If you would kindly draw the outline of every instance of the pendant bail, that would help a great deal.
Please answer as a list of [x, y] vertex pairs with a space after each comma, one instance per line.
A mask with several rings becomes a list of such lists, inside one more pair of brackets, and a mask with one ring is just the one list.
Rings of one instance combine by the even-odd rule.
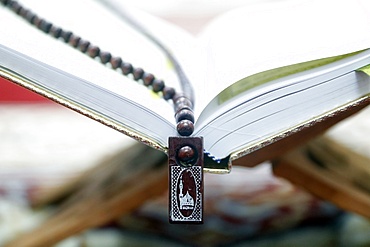
[[203, 205], [204, 201], [203, 170], [203, 137], [169, 137], [169, 149], [168, 153], [169, 163], [169, 223], [199, 224], [203, 224]]

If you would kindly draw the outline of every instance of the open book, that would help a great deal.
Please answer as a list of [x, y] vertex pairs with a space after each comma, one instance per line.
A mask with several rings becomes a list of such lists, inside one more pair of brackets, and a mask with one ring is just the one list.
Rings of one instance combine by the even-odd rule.
[[[370, 91], [370, 79], [363, 68], [370, 64], [370, 33], [366, 31], [370, 25], [370, 1], [338, 0], [307, 0], [263, 1], [259, 3], [252, 3], [224, 14], [212, 21], [198, 37], [194, 37], [179, 28], [140, 11], [126, 8], [117, 2], [113, 10], [103, 3], [84, 0], [64, 1], [28, 0], [20, 2], [43, 18], [64, 29], [69, 30], [114, 55], [161, 78], [169, 85], [181, 91], [174, 69], [163, 52], [149, 40], [121, 18], [120, 11], [136, 20], [166, 45], [180, 63], [192, 83], [195, 93], [195, 114], [196, 118], [194, 136], [203, 136], [205, 150], [218, 161], [229, 157], [233, 160], [261, 148], [298, 130], [308, 127], [328, 115], [333, 114], [368, 98]], [[62, 41], [57, 40], [35, 28], [7, 8], [0, 7], [0, 76], [34, 91], [160, 150], [167, 151], [168, 137], [177, 135], [173, 106], [153, 93], [145, 87], [85, 55]]]

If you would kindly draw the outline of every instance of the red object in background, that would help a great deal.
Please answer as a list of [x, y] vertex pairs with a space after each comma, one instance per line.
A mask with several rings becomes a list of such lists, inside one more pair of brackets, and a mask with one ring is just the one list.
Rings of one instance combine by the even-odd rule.
[[0, 77], [0, 103], [48, 103], [52, 102], [52, 101], [31, 91], [24, 88], [20, 86], [6, 80]]

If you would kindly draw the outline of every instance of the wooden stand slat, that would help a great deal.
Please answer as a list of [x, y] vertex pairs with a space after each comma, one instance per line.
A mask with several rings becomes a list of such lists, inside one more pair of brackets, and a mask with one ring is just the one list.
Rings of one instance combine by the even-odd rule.
[[273, 163], [273, 171], [275, 175], [285, 178], [294, 184], [304, 188], [309, 192], [323, 199], [333, 203], [344, 210], [351, 211], [364, 216], [370, 218], [370, 194], [346, 180], [330, 171], [320, 167], [312, 161], [308, 159], [303, 148], [302, 149], [298, 149], [280, 158]]
[[51, 246], [68, 237], [76, 234], [93, 227], [98, 227], [113, 221], [121, 216], [130, 212], [137, 208], [146, 201], [162, 194], [167, 190], [168, 181], [167, 172], [167, 156], [160, 152], [140, 144], [138, 144], [102, 164], [85, 176], [79, 184], [81, 187], [61, 206], [57, 212], [35, 229], [18, 237], [5, 246], [12, 247], [25, 246], [30, 247]]

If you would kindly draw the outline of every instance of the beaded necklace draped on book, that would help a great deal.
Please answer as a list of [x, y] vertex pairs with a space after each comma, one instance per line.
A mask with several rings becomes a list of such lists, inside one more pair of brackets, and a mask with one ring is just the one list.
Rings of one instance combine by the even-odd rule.
[[[138, 81], [141, 80], [145, 86], [152, 87], [152, 90], [157, 93], [161, 92], [165, 100], [173, 100], [177, 125], [177, 132], [183, 138], [175, 137], [169, 137], [169, 185], [170, 189], [169, 198], [169, 219], [171, 223], [203, 223], [203, 139], [199, 137], [188, 137], [194, 132], [193, 94], [191, 86], [180, 65], [168, 50], [154, 37], [150, 34], [130, 17], [122, 12], [117, 13], [135, 27], [135, 29], [142, 33], [164, 51], [167, 56], [174, 66], [183, 89], [185, 89], [185, 93], [176, 93], [174, 88], [165, 86], [163, 81], [156, 79], [154, 75], [146, 72], [141, 68], [135, 68], [129, 63], [123, 62], [121, 58], [112, 56], [109, 52], [101, 51], [99, 47], [92, 44], [88, 41], [70, 31], [65, 30], [40, 17], [17, 2], [12, 0], [1, 0], [2, 4], [8, 7], [35, 27], [57, 39], [59, 38], [73, 47], [93, 58], [99, 58], [101, 63], [105, 64], [109, 63], [114, 70], [120, 69], [124, 75], [132, 74], [134, 80]], [[193, 207], [184, 209], [182, 203], [179, 208], [175, 202], [179, 193], [176, 186], [179, 180], [182, 182], [182, 174], [190, 173], [194, 183], [189, 184], [188, 180], [184, 180], [184, 185], [195, 193], [194, 198], [187, 194], [193, 200]], [[113, 5], [106, 3], [113, 10], [117, 9]]]
[[[369, 26], [366, 9], [367, 1], [333, 0], [293, 0], [249, 4], [221, 15], [209, 24], [195, 38], [176, 26], [137, 10], [128, 8], [115, 1], [116, 8], [126, 11], [160, 39], [181, 62], [182, 67], [196, 87], [195, 93], [196, 105], [194, 109], [195, 127], [193, 136], [203, 136], [205, 150], [221, 160], [229, 156], [234, 160], [261, 149], [307, 126], [329, 113], [361, 98], [367, 91], [366, 78], [355, 71], [359, 68], [368, 64], [370, 35], [363, 31]], [[142, 69], [130, 74], [122, 61], [111, 58], [107, 65], [129, 74], [128, 78], [106, 68], [97, 62], [101, 58], [91, 59], [70, 46], [40, 31], [6, 8], [1, 8], [2, 30], [0, 50], [0, 75], [16, 83], [86, 115], [144, 143], [163, 151], [168, 152], [168, 136], [177, 136], [172, 100], [170, 104], [148, 90], [140, 84], [150, 84], [151, 80]], [[178, 91], [182, 91], [174, 69], [160, 50], [144, 36], [140, 34], [107, 7], [97, 1], [76, 0], [72, 8], [63, 1], [52, 2], [36, 0], [23, 0], [32, 10], [64, 28], [74, 31], [100, 47], [158, 75]], [[18, 9], [16, 2], [1, 0], [16, 11], [25, 14], [26, 10]], [[182, 97], [183, 105], [192, 103]], [[83, 41], [79, 40], [83, 49], [87, 49]], [[155, 77], [150, 88], [156, 87]], [[344, 20], [344, 14], [353, 17]], [[133, 81], [141, 76], [138, 84]]]
[[194, 95], [192, 87], [180, 64], [167, 48], [155, 37], [143, 27], [134, 19], [129, 14], [119, 10], [110, 2], [103, 1], [105, 5], [126, 21], [160, 48], [166, 55], [173, 65], [177, 74], [184, 93], [177, 93], [174, 88], [165, 86], [163, 80], [158, 79], [152, 74], [147, 72], [141, 68], [136, 68], [130, 63], [123, 61], [121, 57], [115, 57], [109, 52], [100, 50], [100, 48], [79, 36], [71, 31], [66, 30], [53, 24], [47, 20], [40, 17], [15, 0], [1, 0], [0, 3], [12, 10], [12, 11], [26, 20], [32, 25], [49, 35], [57, 39], [61, 39], [66, 43], [93, 58], [99, 58], [101, 63], [105, 64], [109, 63], [114, 70], [120, 70], [124, 76], [132, 74], [134, 81], [142, 81], [143, 85], [150, 87], [156, 93], [162, 93], [164, 100], [172, 100], [174, 104], [175, 116], [177, 124], [177, 132], [182, 136], [190, 136], [194, 130], [194, 115], [193, 111]]

